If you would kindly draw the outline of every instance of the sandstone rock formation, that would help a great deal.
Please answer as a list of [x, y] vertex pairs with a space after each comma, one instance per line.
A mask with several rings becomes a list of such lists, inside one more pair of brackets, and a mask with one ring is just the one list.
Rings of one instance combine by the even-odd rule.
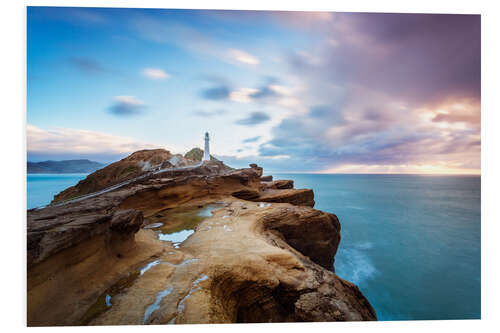
[[292, 189], [294, 188], [294, 184], [293, 180], [289, 180], [263, 181], [262, 179], [265, 177], [261, 177], [261, 181], [262, 186], [260, 187], [264, 190], [265, 189]]
[[138, 176], [160, 166], [164, 162], [169, 160], [173, 156], [169, 151], [162, 149], [157, 149], [153, 150], [144, 150], [138, 151], [119, 161], [111, 164], [91, 174], [74, 186], [68, 188], [55, 196], [53, 202], [58, 202], [101, 190], [110, 186]]
[[263, 176], [259, 179], [263, 182], [271, 182], [273, 180], [273, 176], [271, 175], [267, 175], [269, 176]]
[[[314, 197], [312, 190], [296, 190], [286, 181], [267, 187], [261, 183], [262, 169], [255, 164], [246, 169], [230, 170], [220, 162], [210, 161], [194, 169], [162, 172], [129, 184], [122, 188], [80, 201], [28, 211], [28, 326], [59, 325], [92, 325], [309, 321], [376, 320], [375, 311], [356, 286], [338, 277], [334, 272], [334, 259], [340, 239], [340, 223], [335, 215], [313, 209]], [[184, 233], [191, 235], [181, 243], [168, 238]], [[211, 204], [212, 215], [204, 213]]]

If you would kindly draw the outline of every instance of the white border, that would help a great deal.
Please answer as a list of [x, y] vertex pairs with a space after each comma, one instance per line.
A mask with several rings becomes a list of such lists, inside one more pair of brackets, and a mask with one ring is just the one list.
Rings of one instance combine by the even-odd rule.
[[[3, 265], [2, 284], [4, 291], [1, 304], [4, 330], [25, 328], [26, 310], [25, 248], [26, 190], [25, 118], [26, 36], [25, 6], [66, 6], [180, 8], [292, 10], [321, 10], [370, 12], [457, 13], [482, 14], [482, 22], [482, 193], [482, 320], [448, 321], [418, 321], [363, 323], [343, 323], [231, 325], [192, 325], [168, 327], [171, 331], [226, 331], [283, 330], [299, 332], [305, 330], [335, 330], [358, 332], [369, 330], [373, 332], [430, 331], [468, 331], [472, 330], [491, 331], [500, 325], [495, 322], [498, 311], [497, 301], [499, 294], [498, 242], [500, 217], [497, 209], [500, 165], [498, 155], [500, 116], [500, 109], [498, 101], [498, 85], [500, 53], [498, 44], [500, 27], [499, 7], [492, 1], [449, 1], [423, 0], [415, 1], [379, 0], [375, 1], [365, 0], [325, 1], [313, 0], [292, 2], [283, 0], [277, 1], [256, 0], [241, 2], [216, 0], [200, 1], [159, 1], [145, 0], [115, 1], [109, 0], [63, 1], [4, 1], [0, 15], [2, 49], [1, 53], [1, 119], [2, 151], [1, 222], [3, 236], [1, 240]], [[101, 332], [138, 330], [137, 326], [118, 326], [114, 327], [84, 328], [41, 328], [40, 331], [89, 329]], [[140, 327], [141, 331], [163, 331], [168, 328], [162, 326]]]

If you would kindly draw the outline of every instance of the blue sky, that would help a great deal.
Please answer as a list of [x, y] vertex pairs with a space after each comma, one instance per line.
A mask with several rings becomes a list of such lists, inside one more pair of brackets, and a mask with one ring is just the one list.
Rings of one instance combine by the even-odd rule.
[[213, 153], [236, 168], [254, 161], [272, 171], [339, 172], [480, 173], [480, 17], [471, 15], [436, 15], [182, 10], [87, 8], [29, 7], [27, 15], [27, 83], [27, 124], [28, 160], [86, 158], [109, 163], [139, 149], [163, 147], [175, 153], [183, 153], [195, 146], [202, 146], [204, 131], [211, 132]]

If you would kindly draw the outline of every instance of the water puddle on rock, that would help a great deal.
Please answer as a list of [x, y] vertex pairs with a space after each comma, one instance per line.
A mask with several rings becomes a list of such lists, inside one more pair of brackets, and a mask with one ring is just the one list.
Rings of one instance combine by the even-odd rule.
[[109, 309], [113, 305], [112, 298], [117, 295], [125, 291], [134, 284], [137, 279], [153, 267], [161, 263], [162, 262], [158, 259], [148, 263], [148, 264], [138, 270], [134, 270], [130, 272], [123, 278], [109, 288], [102, 294], [98, 298], [94, 304], [88, 309], [86, 313], [81, 320], [81, 325], [86, 325], [96, 318], [101, 315]]
[[159, 212], [155, 216], [148, 218], [149, 224], [144, 227], [146, 229], [154, 229], [158, 234], [158, 238], [163, 241], [168, 241], [172, 242], [175, 248], [179, 247], [181, 243], [185, 241], [189, 236], [193, 234], [197, 225], [207, 218], [213, 216], [212, 211], [223, 206], [220, 202], [215, 204], [211, 204], [201, 207], [177, 208], [167, 210]]
[[[172, 242], [176, 248], [192, 234], [197, 225], [207, 218], [212, 216], [212, 210], [223, 207], [224, 203], [217, 203], [203, 206], [204, 207], [177, 208], [166, 210], [158, 213], [153, 217], [148, 218], [149, 224], [142, 228], [156, 231], [160, 240]], [[99, 296], [95, 303], [89, 308], [81, 320], [81, 325], [86, 325], [110, 309], [113, 305], [113, 297], [125, 291], [134, 284], [137, 279], [151, 268], [162, 263], [159, 259], [150, 262], [142, 268], [130, 272], [116, 283]], [[161, 299], [170, 293], [172, 289], [168, 288], [158, 293], [156, 302], [150, 305], [144, 317], [145, 322], [153, 311], [154, 312], [161, 301]], [[195, 258], [191, 258], [175, 266], [182, 266], [199, 260]]]
[[101, 315], [109, 309], [112, 305], [112, 297], [124, 291], [132, 285], [135, 281], [141, 274], [141, 271], [137, 270], [133, 270], [135, 271], [129, 272], [127, 276], [121, 279], [102, 294], [98, 298], [94, 304], [89, 308], [81, 320], [81, 325], [86, 325], [96, 318]]
[[149, 306], [148, 307], [144, 315], [143, 324], [145, 324], [149, 318], [152, 313], [160, 307], [160, 303], [162, 299], [173, 291], [173, 288], [169, 287], [164, 290], [159, 292], [157, 295], [155, 302]]

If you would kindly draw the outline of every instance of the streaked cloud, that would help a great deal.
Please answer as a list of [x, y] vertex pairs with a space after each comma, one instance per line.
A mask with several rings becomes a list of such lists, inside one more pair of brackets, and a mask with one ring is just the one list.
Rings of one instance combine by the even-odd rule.
[[251, 126], [255, 126], [261, 124], [270, 120], [271, 118], [269, 115], [263, 112], [252, 112], [248, 117], [238, 120], [235, 123], [239, 125]]
[[[290, 52], [289, 61], [291, 72], [296, 81], [303, 82], [303, 89], [294, 91], [296, 104], [291, 106], [291, 113], [271, 130], [271, 139], [259, 145], [259, 155], [264, 158], [289, 154], [292, 160], [308, 161], [300, 166], [301, 170], [321, 170], [329, 172], [375, 172], [462, 173], [480, 173], [480, 87], [479, 16], [458, 15], [360, 14], [338, 13], [328, 25], [317, 24], [315, 34], [325, 36], [325, 42], [312, 52]], [[328, 41], [333, 34], [336, 43]], [[279, 169], [279, 164], [266, 162]], [[457, 49], [465, 50], [460, 54], [456, 54]], [[282, 164], [284, 170], [290, 167]], [[300, 111], [306, 106], [307, 112]], [[453, 58], [453, 62], [445, 60]]]
[[199, 110], [195, 111], [192, 113], [194, 116], [203, 117], [208, 117], [208, 118], [212, 117], [219, 116], [227, 114], [227, 111], [222, 109], [217, 109], [219, 110], [207, 111]]
[[109, 23], [109, 20], [102, 9], [77, 7], [32, 7], [27, 7], [29, 15], [30, 15], [47, 20], [47, 19], [63, 21], [76, 25], [85, 24], [90, 25], [105, 24]]
[[354, 165], [348, 164], [322, 171], [321, 173], [360, 173], [364, 174], [368, 173], [373, 174], [432, 174], [469, 174], [471, 175], [480, 174], [480, 170], [473, 168], [456, 167], [445, 162], [434, 162], [434, 164], [427, 164], [423, 163], [419, 164], [380, 165], [376, 164], [372, 165], [356, 164]]
[[254, 99], [264, 99], [269, 98], [276, 97], [280, 95], [280, 92], [279, 94], [280, 89], [276, 89], [276, 86], [271, 83], [274, 83], [275, 79], [269, 79], [267, 84], [258, 88], [254, 93], [250, 94], [250, 97]]
[[[70, 10], [28, 9], [34, 55], [28, 63], [30, 86], [28, 117], [39, 120], [62, 115], [60, 110], [67, 110], [68, 120], [78, 122], [83, 109], [101, 107], [102, 99], [120, 92], [148, 95], [147, 103], [170, 110], [188, 110], [168, 113], [168, 122], [181, 124], [187, 115], [193, 120], [171, 130], [164, 139], [191, 146], [199, 140], [189, 135], [202, 127], [208, 127], [221, 139], [214, 148], [230, 163], [256, 162], [274, 170], [351, 172], [444, 172], [462, 170], [480, 170], [481, 136], [481, 60], [481, 19], [479, 15], [340, 13], [123, 9], [86, 9], [82, 12]], [[110, 103], [109, 112], [121, 116], [142, 114], [146, 104], [134, 96], [118, 96]], [[103, 76], [103, 80], [95, 81], [68, 70], [68, 80], [60, 80], [67, 74], [49, 70], [51, 64], [60, 64], [60, 59], [68, 59], [72, 66], [84, 73], [96, 74], [110, 71], [108, 67], [120, 69], [121, 77]], [[166, 80], [169, 74], [160, 64], [179, 69], [179, 85], [156, 85], [154, 93], [146, 80], [133, 81], [139, 72], [149, 79]], [[59, 56], [61, 39], [52, 33], [58, 29], [74, 33], [75, 47]], [[155, 121], [153, 111], [140, 119], [151, 122], [150, 137], [156, 138], [167, 120]], [[135, 55], [115, 60], [103, 57], [116, 49]], [[72, 109], [76, 97], [88, 103]], [[230, 140], [235, 128], [239, 134], [239, 140]], [[69, 90], [69, 79], [80, 89]], [[109, 116], [102, 113], [94, 121], [99, 122]], [[105, 22], [108, 29], [92, 29]], [[113, 131], [119, 123], [105, 124]], [[127, 127], [137, 136], [141, 129]], [[146, 68], [141, 60], [146, 58], [151, 66]], [[211, 117], [209, 126], [202, 121]]]
[[201, 96], [206, 99], [211, 100], [225, 100], [229, 98], [230, 94], [230, 89], [228, 86], [224, 85], [219, 85], [217, 86], [205, 89], [201, 92]]
[[250, 65], [256, 65], [260, 64], [258, 58], [245, 51], [237, 49], [233, 49], [229, 50], [231, 58], [239, 62]]
[[105, 73], [110, 71], [110, 70], [104, 67], [101, 63], [94, 59], [85, 57], [73, 57], [69, 58], [70, 65], [72, 65], [79, 70], [86, 73]]
[[261, 138], [261, 136], [254, 136], [256, 137], [251, 137], [243, 140], [242, 143], [251, 143], [259, 141]]
[[80, 157], [80, 158], [100, 156], [101, 160], [106, 160], [107, 155], [111, 161], [116, 157], [125, 155], [141, 149], [148, 149], [163, 148], [158, 145], [142, 142], [129, 137], [118, 136], [94, 131], [68, 128], [61, 128], [43, 129], [34, 125], [28, 124], [26, 129], [27, 133], [27, 147], [28, 155], [43, 157], [46, 159], [57, 156], [61, 159], [72, 157]]
[[115, 96], [113, 105], [108, 109], [113, 114], [119, 116], [131, 116], [140, 114], [144, 110], [145, 106], [144, 102], [140, 100], [133, 96]]
[[453, 124], [460, 123], [475, 127], [479, 127], [481, 122], [480, 103], [478, 100], [462, 100], [458, 99], [447, 103], [443, 103], [433, 107], [434, 110], [429, 112], [429, 116], [431, 116], [434, 123], [449, 124]]
[[165, 70], [158, 68], [145, 68], [142, 70], [142, 74], [149, 79], [158, 80], [168, 79], [171, 76]]
[[242, 88], [231, 92], [229, 98], [233, 101], [241, 103], [248, 103], [252, 102], [252, 95], [258, 92], [258, 90], [253, 88]]
[[228, 43], [220, 39], [217, 33], [208, 29], [202, 30], [191, 24], [180, 24], [174, 20], [161, 20], [152, 16], [144, 15], [135, 15], [130, 18], [131, 25], [141, 37], [159, 43], [171, 44], [186, 49], [195, 54], [201, 54], [210, 56], [232, 64], [237, 63], [254, 66], [260, 63], [259, 59], [255, 56], [246, 51], [236, 48], [232, 48], [228, 47]]

